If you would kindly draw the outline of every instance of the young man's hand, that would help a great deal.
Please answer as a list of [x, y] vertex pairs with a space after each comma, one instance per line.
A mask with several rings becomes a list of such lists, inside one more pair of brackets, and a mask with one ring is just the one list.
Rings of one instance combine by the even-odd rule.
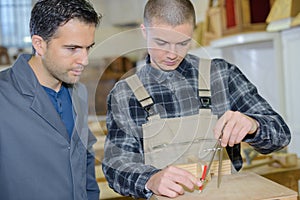
[[156, 195], [165, 196], [173, 198], [178, 196], [184, 194], [184, 187], [188, 189], [189, 190], [193, 191], [195, 187], [199, 188], [202, 184], [200, 180], [199, 178], [199, 180], [193, 175], [189, 172], [183, 169], [173, 166], [168, 166], [151, 177], [146, 184], [146, 187], [150, 190]]
[[225, 148], [228, 144], [231, 148], [235, 144], [241, 143], [247, 134], [252, 134], [256, 133], [258, 128], [259, 128], [259, 123], [254, 119], [237, 111], [228, 111], [224, 113], [224, 114], [218, 121], [214, 129], [214, 133], [216, 138], [219, 138], [222, 134], [221, 145]]

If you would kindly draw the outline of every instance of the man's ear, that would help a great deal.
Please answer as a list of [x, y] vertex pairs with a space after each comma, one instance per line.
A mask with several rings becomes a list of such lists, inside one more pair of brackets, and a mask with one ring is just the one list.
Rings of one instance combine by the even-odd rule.
[[147, 37], [147, 32], [146, 28], [144, 24], [141, 24], [140, 27], [144, 38], [146, 39]]
[[32, 44], [38, 55], [44, 55], [44, 54], [46, 51], [47, 44], [42, 37], [37, 35], [33, 35], [32, 38]]

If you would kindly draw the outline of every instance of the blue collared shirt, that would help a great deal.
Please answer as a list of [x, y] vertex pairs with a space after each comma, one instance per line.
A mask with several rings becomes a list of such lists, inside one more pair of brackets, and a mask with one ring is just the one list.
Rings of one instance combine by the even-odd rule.
[[61, 118], [61, 119], [65, 125], [68, 133], [71, 138], [74, 126], [74, 122], [72, 105], [72, 101], [67, 87], [63, 84], [62, 83], [61, 89], [57, 92], [50, 88], [43, 86], [44, 89], [48, 95], [51, 101], [57, 112]]

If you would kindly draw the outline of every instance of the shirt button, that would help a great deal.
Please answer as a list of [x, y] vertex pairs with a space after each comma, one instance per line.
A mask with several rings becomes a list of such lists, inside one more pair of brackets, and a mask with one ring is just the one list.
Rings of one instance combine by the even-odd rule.
[[69, 146], [68, 149], [69, 150], [72, 148]]

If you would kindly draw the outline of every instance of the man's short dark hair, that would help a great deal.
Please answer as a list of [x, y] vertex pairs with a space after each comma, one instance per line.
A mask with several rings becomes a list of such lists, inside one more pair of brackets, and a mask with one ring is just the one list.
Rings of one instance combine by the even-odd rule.
[[42, 37], [45, 41], [49, 41], [56, 32], [59, 26], [63, 25], [72, 19], [76, 19], [88, 24], [95, 24], [95, 26], [98, 26], [100, 22], [102, 16], [95, 11], [91, 3], [86, 0], [39, 0], [34, 6], [31, 12], [30, 27], [30, 31], [31, 37], [34, 35], [38, 35]]
[[145, 26], [151, 26], [152, 20], [155, 19], [161, 22], [168, 24], [172, 26], [177, 26], [186, 23], [191, 23], [194, 27], [195, 25], [195, 17], [196, 19], [195, 10], [193, 4], [188, 0], [148, 0], [144, 10], [144, 22]]

